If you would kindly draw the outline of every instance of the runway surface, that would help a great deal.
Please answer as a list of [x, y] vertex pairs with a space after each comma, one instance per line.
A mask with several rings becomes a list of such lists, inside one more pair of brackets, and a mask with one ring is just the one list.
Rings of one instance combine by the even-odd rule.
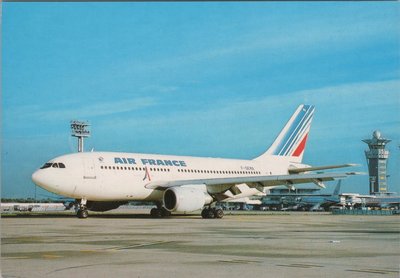
[[2, 217], [1, 222], [1, 269], [2, 277], [266, 277], [399, 277], [400, 249], [400, 216], [360, 216], [307, 214], [301, 213], [276, 214], [268, 213], [253, 215], [226, 215], [222, 220], [210, 219], [201, 219], [199, 215], [177, 216], [165, 219], [152, 219], [143, 214], [134, 213], [119, 213], [91, 215], [88, 219], [81, 220], [70, 214], [44, 214], [20, 217]]

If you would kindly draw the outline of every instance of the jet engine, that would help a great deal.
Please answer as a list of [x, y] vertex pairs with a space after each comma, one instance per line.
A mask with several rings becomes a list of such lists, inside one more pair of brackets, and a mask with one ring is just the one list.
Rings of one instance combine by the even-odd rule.
[[128, 202], [118, 201], [87, 201], [87, 203], [86, 205], [88, 210], [95, 211], [103, 212], [106, 211], [118, 208], [120, 206], [127, 203]]
[[197, 188], [183, 187], [174, 187], [167, 189], [164, 193], [163, 197], [164, 205], [167, 210], [171, 212], [182, 212], [182, 213], [195, 211], [203, 208], [205, 204], [210, 204], [213, 200], [211, 196], [206, 193], [202, 190]]

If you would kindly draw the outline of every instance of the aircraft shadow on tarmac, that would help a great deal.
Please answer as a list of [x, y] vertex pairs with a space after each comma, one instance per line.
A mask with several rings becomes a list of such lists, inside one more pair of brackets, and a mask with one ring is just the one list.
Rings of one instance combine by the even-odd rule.
[[[18, 213], [16, 214], [2, 214], [1, 217], [4, 218], [77, 218], [75, 214], [55, 213]], [[124, 219], [154, 219], [150, 214], [140, 213], [134, 213], [130, 214], [126, 213], [106, 213], [104, 214], [98, 213], [94, 214], [90, 214], [89, 219], [92, 218]], [[170, 217], [163, 217], [167, 219], [172, 218], [180, 217], [191, 218], [201, 218], [201, 215], [179, 214], [175, 214]]]

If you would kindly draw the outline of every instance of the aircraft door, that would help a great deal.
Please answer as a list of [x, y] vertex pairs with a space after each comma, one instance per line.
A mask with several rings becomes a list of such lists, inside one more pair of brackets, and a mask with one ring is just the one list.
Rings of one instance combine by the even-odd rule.
[[97, 177], [96, 176], [95, 166], [94, 162], [92, 158], [84, 158], [83, 161], [84, 170], [83, 177], [84, 181], [88, 181], [90, 183], [91, 183], [90, 181], [95, 181]]

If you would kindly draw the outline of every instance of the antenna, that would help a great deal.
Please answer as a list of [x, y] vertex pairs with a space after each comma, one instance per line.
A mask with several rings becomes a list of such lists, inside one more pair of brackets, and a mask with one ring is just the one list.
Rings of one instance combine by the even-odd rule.
[[84, 138], [90, 137], [90, 130], [86, 129], [91, 125], [86, 121], [81, 121], [73, 120], [70, 122], [71, 132], [71, 136], [79, 138], [78, 139], [78, 152], [83, 152], [84, 142]]

